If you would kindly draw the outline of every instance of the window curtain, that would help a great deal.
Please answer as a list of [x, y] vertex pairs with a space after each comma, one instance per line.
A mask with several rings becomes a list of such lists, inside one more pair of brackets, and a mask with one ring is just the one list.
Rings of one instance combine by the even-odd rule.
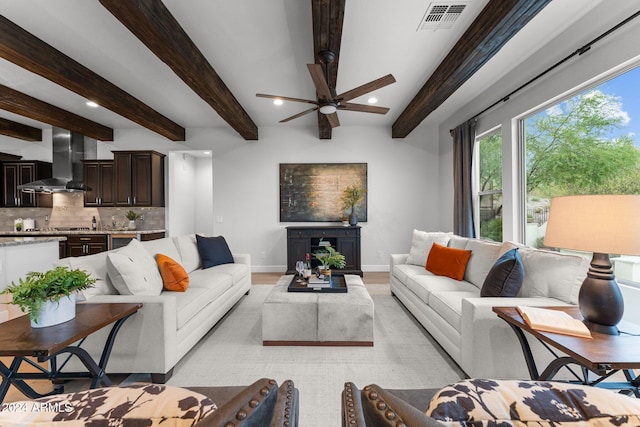
[[473, 201], [474, 197], [473, 190], [473, 180], [472, 163], [476, 136], [475, 132], [476, 128], [476, 120], [469, 120], [452, 130], [453, 141], [454, 203], [454, 233], [461, 236], [468, 237], [476, 237], [474, 222], [474, 216]]

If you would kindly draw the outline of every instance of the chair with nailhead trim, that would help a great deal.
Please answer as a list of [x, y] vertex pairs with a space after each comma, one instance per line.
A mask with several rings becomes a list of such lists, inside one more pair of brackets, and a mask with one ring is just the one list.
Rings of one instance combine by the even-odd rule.
[[[193, 427], [248, 427], [252, 426], [277, 427], [297, 427], [299, 416], [299, 393], [292, 380], [286, 380], [279, 388], [276, 380], [263, 378], [246, 387], [189, 387], [189, 389], [205, 395], [209, 397], [218, 404], [218, 409]], [[230, 400], [228, 396], [233, 396]]]

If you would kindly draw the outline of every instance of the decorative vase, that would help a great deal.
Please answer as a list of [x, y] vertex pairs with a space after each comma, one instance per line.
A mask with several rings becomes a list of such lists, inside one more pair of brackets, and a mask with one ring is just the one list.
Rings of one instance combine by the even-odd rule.
[[136, 221], [134, 220], [130, 220], [128, 225], [128, 229], [131, 230], [136, 230]]
[[38, 313], [36, 324], [32, 319], [31, 324], [32, 328], [41, 328], [55, 325], [66, 322], [74, 318], [76, 314], [76, 295], [72, 293], [69, 297], [63, 296], [57, 301], [49, 300], [44, 303]]
[[332, 275], [331, 269], [325, 269], [321, 267], [320, 268], [320, 273], [323, 277], [323, 280], [330, 282], [331, 280], [331, 273]]
[[351, 213], [349, 216], [349, 223], [352, 227], [353, 226], [357, 225], [358, 221], [357, 215], [353, 209], [352, 209]]

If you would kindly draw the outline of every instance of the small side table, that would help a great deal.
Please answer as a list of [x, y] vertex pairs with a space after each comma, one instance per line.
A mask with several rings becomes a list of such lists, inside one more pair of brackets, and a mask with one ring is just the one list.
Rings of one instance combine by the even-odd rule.
[[[623, 332], [619, 335], [610, 335], [592, 332], [592, 339], [540, 331], [530, 328], [514, 307], [493, 307], [493, 311], [510, 325], [521, 345], [529, 371], [532, 380], [552, 380], [561, 368], [566, 366], [580, 384], [590, 385], [619, 390], [630, 390], [636, 397], [640, 397], [640, 378], [637, 378], [632, 370], [640, 368], [640, 327], [628, 322], [622, 322], [620, 327]], [[536, 337], [556, 358], [539, 374], [530, 346], [525, 336], [525, 332]], [[561, 307], [543, 307], [550, 309], [561, 310], [578, 319], [582, 319], [578, 306], [563, 306]], [[626, 382], [604, 382], [618, 371], [622, 371], [626, 377]], [[582, 371], [580, 376], [568, 366], [573, 364], [578, 365]], [[589, 372], [595, 374], [595, 379], [590, 378]], [[561, 351], [564, 355], [558, 355], [554, 349]]]
[[[24, 315], [0, 324], [0, 356], [12, 356], [13, 360], [9, 367], [0, 361], [0, 402], [3, 401], [11, 384], [31, 399], [63, 392], [62, 387], [55, 388], [52, 392], [45, 394], [38, 393], [23, 380], [32, 379], [47, 379], [51, 381], [86, 378], [91, 378], [91, 387], [108, 386], [112, 384], [105, 371], [116, 336], [124, 321], [140, 309], [143, 304], [135, 303], [85, 303], [76, 305], [76, 317], [68, 322], [44, 328], [32, 328], [28, 316]], [[113, 323], [99, 362], [94, 361], [87, 351], [80, 347], [84, 339], [92, 333]], [[59, 367], [57, 357], [63, 354], [68, 354], [67, 359], [73, 356], [77, 356], [86, 368], [87, 372], [61, 372], [64, 367], [66, 359]], [[38, 372], [18, 372], [23, 361], [35, 367]], [[37, 358], [38, 362], [50, 362], [48, 370], [28, 359], [29, 356]]]

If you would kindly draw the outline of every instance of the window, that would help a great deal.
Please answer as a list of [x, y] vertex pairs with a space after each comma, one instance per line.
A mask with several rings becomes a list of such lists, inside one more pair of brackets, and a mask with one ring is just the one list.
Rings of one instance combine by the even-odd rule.
[[502, 140], [501, 133], [498, 131], [478, 139], [477, 144], [478, 150], [477, 154], [478, 174], [478, 191], [477, 204], [478, 208], [476, 217], [479, 225], [479, 237], [489, 239], [496, 241], [502, 241], [502, 208], [503, 204], [502, 197]]
[[640, 149], [637, 135], [640, 130], [640, 68], [636, 68], [524, 119], [524, 147], [526, 226], [525, 232], [526, 244], [537, 247], [544, 247], [544, 237], [549, 210], [550, 199], [555, 196], [581, 194], [640, 194]]

